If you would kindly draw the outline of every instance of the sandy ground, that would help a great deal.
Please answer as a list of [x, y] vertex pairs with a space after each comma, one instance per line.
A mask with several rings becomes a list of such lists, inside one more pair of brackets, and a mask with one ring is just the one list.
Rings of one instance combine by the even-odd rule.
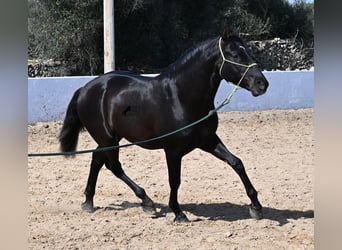
[[[37, 157], [28, 159], [28, 200], [29, 204], [28, 227], [29, 231], [28, 235], [29, 249], [278, 249], [314, 249], [314, 206], [313, 181], [314, 163], [313, 109], [303, 109], [301, 110], [221, 113], [218, 133], [225, 145], [244, 162], [247, 173], [255, 187], [259, 192], [259, 199], [264, 207], [264, 219], [257, 221], [249, 217], [248, 208], [249, 200], [239, 178], [229, 166], [210, 155], [199, 150], [195, 150], [183, 158], [182, 183], [179, 192], [179, 202], [192, 223], [186, 224], [173, 224], [174, 214], [167, 210], [169, 191], [166, 163], [162, 150], [148, 151], [135, 146], [122, 149], [120, 156], [124, 169], [129, 176], [144, 188], [157, 205], [157, 210], [166, 215], [153, 219], [140, 208], [140, 201], [126, 185], [115, 177], [104, 167], [100, 172], [94, 203], [98, 209], [92, 214], [82, 211], [80, 206], [84, 199], [83, 193], [87, 180], [91, 155], [87, 154], [68, 159], [60, 156], [54, 157]], [[52, 122], [28, 125], [28, 149], [29, 153], [58, 151], [57, 137], [62, 122]], [[80, 136], [79, 149], [88, 149], [97, 146], [85, 131]]]

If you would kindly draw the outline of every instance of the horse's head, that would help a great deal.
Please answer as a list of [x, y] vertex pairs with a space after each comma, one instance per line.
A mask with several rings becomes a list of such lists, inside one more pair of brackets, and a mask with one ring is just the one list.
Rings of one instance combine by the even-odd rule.
[[218, 45], [220, 52], [220, 57], [218, 63], [218, 68], [220, 76], [224, 79], [250, 91], [253, 96], [258, 96], [264, 94], [266, 91], [268, 86], [268, 82], [258, 65], [254, 61], [247, 50], [243, 42], [239, 37], [235, 35], [229, 34], [229, 30], [226, 28], [223, 33], [222, 37], [218, 40]]

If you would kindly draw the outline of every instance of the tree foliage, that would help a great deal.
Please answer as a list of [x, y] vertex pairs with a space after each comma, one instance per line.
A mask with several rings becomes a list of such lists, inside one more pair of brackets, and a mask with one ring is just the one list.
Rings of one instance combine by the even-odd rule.
[[[197, 42], [219, 34], [224, 26], [229, 26], [233, 29], [244, 34], [249, 39], [266, 39], [276, 37], [301, 39], [304, 44], [313, 44], [313, 4], [308, 4], [301, 0], [297, 0], [292, 6], [286, 0], [219, 0], [215, 1], [205, 0], [198, 1], [188, 0], [115, 0], [116, 69], [127, 69], [142, 72], [157, 72], [175, 60], [183, 51]], [[68, 66], [68, 72], [64, 72], [65, 75], [86, 75], [101, 74], [103, 70], [103, 25], [102, 0], [29, 0], [29, 18], [28, 22], [29, 44], [29, 57], [32, 58], [60, 60]]]
[[28, 28], [29, 38], [29, 56], [32, 58], [60, 60], [66, 63], [69, 69], [68, 74], [95, 74], [103, 70], [103, 45], [99, 45], [103, 42], [103, 35], [102, 6], [101, 1], [86, 0], [75, 0], [71, 1], [65, 0], [29, 0], [29, 7]]

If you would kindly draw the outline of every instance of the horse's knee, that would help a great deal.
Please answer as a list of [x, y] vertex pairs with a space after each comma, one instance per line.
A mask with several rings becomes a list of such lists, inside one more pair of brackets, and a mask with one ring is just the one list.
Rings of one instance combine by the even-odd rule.
[[244, 166], [241, 160], [237, 157], [232, 157], [232, 159], [229, 159], [228, 163], [236, 172], [240, 173], [240, 172], [245, 170]]
[[176, 178], [178, 179], [171, 179], [169, 182], [169, 183], [171, 190], [178, 190], [178, 187], [179, 189], [181, 183], [180, 179]]
[[112, 164], [114, 163], [107, 163], [105, 164], [106, 166], [116, 177], [121, 179], [124, 173], [123, 168], [122, 170], [121, 163], [119, 162], [115, 162], [117, 163]]

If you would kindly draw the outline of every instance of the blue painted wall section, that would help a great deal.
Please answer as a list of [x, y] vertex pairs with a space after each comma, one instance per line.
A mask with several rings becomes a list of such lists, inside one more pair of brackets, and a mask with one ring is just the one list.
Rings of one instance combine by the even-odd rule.
[[[289, 72], [285, 71], [273, 71], [271, 72], [264, 72], [265, 77], [269, 80], [269, 87], [267, 91], [264, 95], [257, 97], [253, 97], [250, 92], [240, 88], [233, 97], [229, 105], [225, 106], [221, 111], [250, 111], [276, 109], [288, 109], [311, 108], [314, 106], [314, 71], [293, 71]], [[222, 81], [217, 93], [215, 100], [215, 105], [219, 105], [231, 91], [232, 87], [224, 81]]]
[[[288, 109], [311, 108], [314, 106], [314, 71], [273, 71], [264, 73], [270, 84], [268, 90], [265, 95], [257, 97], [253, 97], [250, 92], [243, 89], [239, 89], [232, 99], [230, 104], [219, 111], [251, 111], [275, 109]], [[28, 78], [28, 123], [55, 121], [64, 119], [67, 106], [75, 90], [82, 86], [95, 77], [93, 76], [84, 76], [80, 77], [62, 77], [40, 78]], [[219, 105], [227, 97], [231, 91], [232, 87], [224, 81], [222, 81], [217, 93], [215, 100], [215, 105]]]

